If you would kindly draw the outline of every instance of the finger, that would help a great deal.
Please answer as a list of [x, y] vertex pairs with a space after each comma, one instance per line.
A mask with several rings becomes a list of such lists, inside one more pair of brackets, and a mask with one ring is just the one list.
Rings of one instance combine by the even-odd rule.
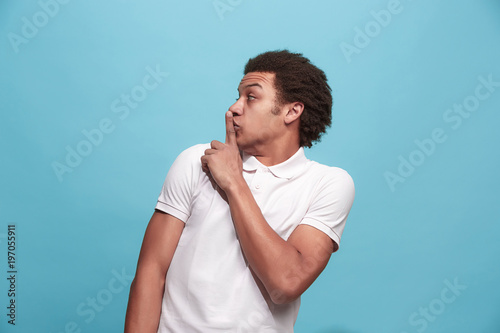
[[210, 144], [212, 149], [220, 149], [224, 147], [224, 144], [216, 140], [212, 140]]
[[226, 138], [225, 143], [227, 144], [236, 146], [236, 138], [234, 126], [233, 121], [233, 115], [231, 111], [227, 111], [225, 117], [226, 115]]
[[205, 157], [207, 155], [211, 155], [216, 153], [218, 151], [215, 149], [206, 149], [204, 152]]
[[206, 157], [205, 155], [201, 157], [202, 170], [203, 169], [205, 171], [209, 171], [208, 162]]

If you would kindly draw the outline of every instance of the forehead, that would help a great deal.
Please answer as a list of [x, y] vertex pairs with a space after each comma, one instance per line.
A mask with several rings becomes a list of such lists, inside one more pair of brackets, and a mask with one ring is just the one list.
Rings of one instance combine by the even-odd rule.
[[250, 72], [245, 75], [242, 79], [239, 85], [238, 90], [242, 90], [249, 86], [261, 86], [265, 90], [270, 90], [274, 89], [274, 80], [275, 74], [268, 72]]

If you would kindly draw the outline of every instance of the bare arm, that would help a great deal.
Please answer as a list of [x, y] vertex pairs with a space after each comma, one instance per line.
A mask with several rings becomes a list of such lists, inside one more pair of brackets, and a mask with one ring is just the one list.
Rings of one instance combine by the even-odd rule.
[[296, 299], [308, 288], [324, 269], [337, 245], [323, 232], [307, 225], [300, 225], [293, 232], [287, 241], [283, 240], [269, 225], [263, 215], [242, 175], [242, 164], [236, 140], [231, 113], [226, 114], [226, 144], [212, 140], [211, 149], [207, 149], [201, 159], [204, 170], [209, 170], [211, 175], [226, 195], [237, 234], [244, 253], [252, 269], [264, 285], [274, 303], [287, 303]]
[[156, 210], [153, 214], [146, 230], [138, 261], [136, 274], [131, 286], [125, 322], [125, 333], [157, 333], [161, 310], [161, 306], [165, 283], [165, 277], [184, 227], [184, 223], [171, 215]]
[[226, 190], [234, 225], [244, 253], [250, 265], [265, 287], [274, 303], [280, 304], [294, 301], [308, 288], [325, 268], [336, 245], [325, 233], [307, 225], [299, 225], [292, 233], [287, 241], [283, 240], [269, 225], [263, 216], [247, 184], [243, 183]]

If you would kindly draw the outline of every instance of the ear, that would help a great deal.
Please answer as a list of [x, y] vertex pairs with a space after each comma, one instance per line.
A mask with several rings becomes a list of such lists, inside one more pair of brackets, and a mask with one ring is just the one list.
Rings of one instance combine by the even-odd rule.
[[285, 118], [285, 123], [288, 125], [299, 119], [304, 109], [304, 104], [300, 102], [295, 102], [287, 105], [287, 108]]

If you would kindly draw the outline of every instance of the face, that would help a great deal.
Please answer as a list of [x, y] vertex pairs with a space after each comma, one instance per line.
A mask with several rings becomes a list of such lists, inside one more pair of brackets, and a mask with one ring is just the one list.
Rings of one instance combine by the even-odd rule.
[[240, 149], [248, 153], [250, 153], [270, 143], [279, 136], [283, 126], [283, 121], [280, 116], [282, 112], [276, 103], [276, 90], [274, 87], [274, 73], [252, 72], [245, 75], [239, 84], [238, 91], [239, 96], [235, 103], [229, 109], [233, 114], [237, 143]]

